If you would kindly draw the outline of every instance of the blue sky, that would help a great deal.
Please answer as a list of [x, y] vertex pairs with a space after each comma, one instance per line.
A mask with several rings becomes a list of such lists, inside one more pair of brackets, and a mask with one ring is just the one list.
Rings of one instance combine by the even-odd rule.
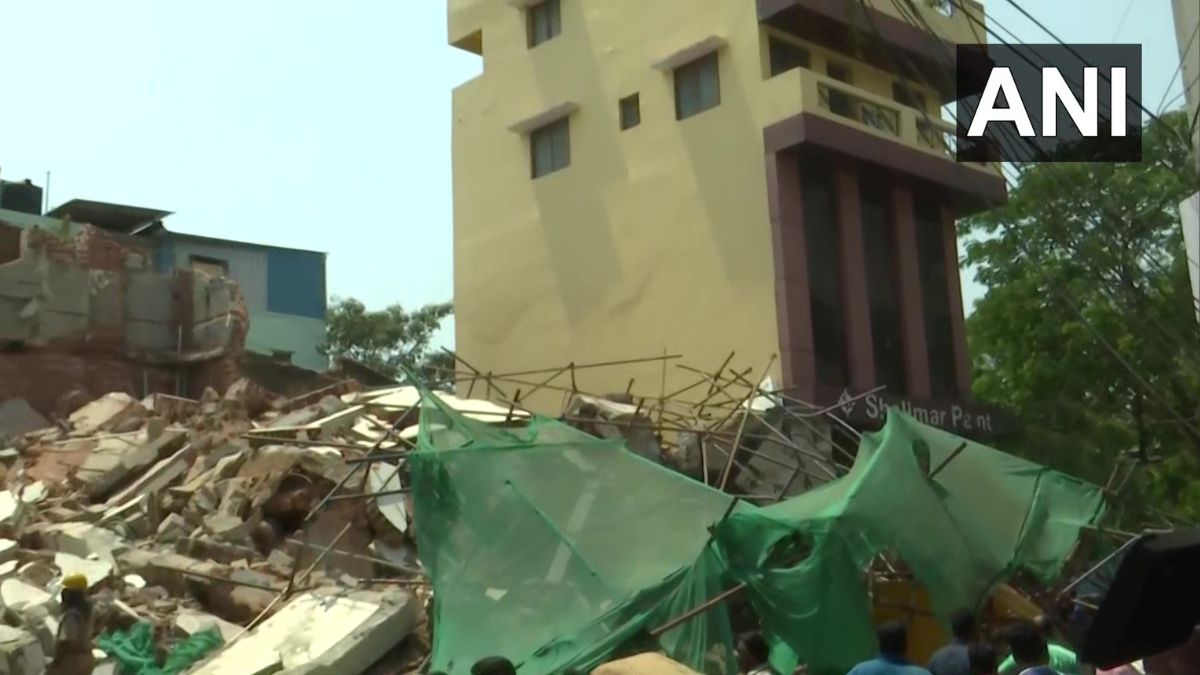
[[[51, 205], [78, 197], [172, 210], [167, 226], [176, 231], [328, 251], [328, 288], [331, 295], [353, 296], [376, 308], [397, 301], [410, 308], [452, 296], [451, 88], [480, 72], [480, 59], [445, 45], [445, 0], [351, 0], [341, 3], [271, 0], [188, 3], [157, 0], [0, 0], [0, 39], [5, 57], [0, 126], [0, 176], [43, 183], [49, 170]], [[1168, 0], [1018, 0], [1067, 42], [1131, 42], [1143, 44], [1146, 106], [1155, 109], [1179, 60]], [[1027, 43], [1052, 41], [1004, 0], [989, 0], [988, 14]], [[976, 284], [966, 283], [968, 304], [982, 292]], [[1175, 78], [1168, 99], [1182, 91]], [[448, 344], [453, 332], [446, 329], [440, 340]]]

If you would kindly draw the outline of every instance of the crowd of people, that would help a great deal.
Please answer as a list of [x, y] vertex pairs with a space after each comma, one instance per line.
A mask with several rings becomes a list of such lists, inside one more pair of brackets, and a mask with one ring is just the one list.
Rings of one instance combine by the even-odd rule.
[[[980, 635], [976, 618], [971, 612], [963, 610], [955, 614], [951, 619], [952, 641], [933, 654], [926, 667], [916, 664], [908, 659], [908, 630], [903, 622], [887, 622], [877, 627], [878, 656], [853, 667], [846, 675], [1157, 675], [1137, 665], [1124, 666], [1110, 671], [1094, 670], [1080, 663], [1074, 651], [1052, 639], [1052, 627], [1046, 619], [1013, 621], [988, 640]], [[769, 646], [760, 633], [743, 635], [737, 642], [738, 670], [743, 675], [780, 675], [769, 665]], [[501, 657], [480, 660], [471, 670], [472, 675], [516, 675], [517, 670], [511, 662]], [[803, 675], [807, 670], [802, 666], [793, 675]]]

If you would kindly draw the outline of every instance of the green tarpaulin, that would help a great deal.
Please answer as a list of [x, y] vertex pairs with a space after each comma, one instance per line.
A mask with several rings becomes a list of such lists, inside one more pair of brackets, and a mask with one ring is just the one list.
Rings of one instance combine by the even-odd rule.
[[[882, 432], [865, 435], [852, 471], [832, 483], [770, 507], [758, 508], [740, 502], [724, 521], [731, 497], [640, 457], [616, 441], [599, 440], [551, 419], [535, 418], [526, 429], [502, 429], [467, 419], [428, 394], [423, 399], [418, 447], [411, 459], [419, 554], [431, 577], [436, 600], [432, 669], [464, 675], [479, 657], [503, 655], [518, 663], [521, 675], [538, 675], [594, 668], [643, 632], [744, 581], [772, 646], [772, 662], [783, 673], [799, 661], [808, 663], [814, 675], [841, 672], [873, 652], [870, 603], [862, 570], [876, 553], [887, 550], [903, 558], [930, 593], [935, 613], [944, 618], [959, 607], [977, 607], [993, 585], [1020, 567], [1047, 580], [1055, 576], [1073, 548], [1081, 528], [1103, 511], [1100, 488], [971, 442], [948, 465], [928, 478], [965, 440], [924, 425], [893, 409]], [[705, 673], [727, 675], [736, 672], [728, 613], [720, 606], [665, 634], [661, 643], [671, 657]]]

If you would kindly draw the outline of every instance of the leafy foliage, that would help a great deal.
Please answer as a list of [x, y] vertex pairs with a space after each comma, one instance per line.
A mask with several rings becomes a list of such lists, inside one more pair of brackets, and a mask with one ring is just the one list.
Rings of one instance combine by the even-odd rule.
[[431, 386], [446, 388], [452, 385], [454, 358], [444, 351], [431, 349], [431, 339], [441, 325], [441, 321], [453, 313], [452, 303], [429, 304], [413, 312], [406, 312], [401, 305], [395, 304], [379, 311], [368, 311], [361, 301], [351, 298], [335, 298], [327, 313], [327, 339], [320, 349], [323, 354], [334, 359], [349, 357], [396, 379], [402, 378], [401, 366], [407, 367], [424, 378]]
[[1174, 130], [1186, 135], [1188, 120], [1178, 112], [1145, 129], [1143, 164], [1037, 164], [1026, 170], [1006, 205], [964, 221], [965, 232], [971, 236], [965, 263], [976, 266], [979, 280], [989, 288], [967, 323], [975, 366], [974, 391], [979, 398], [1013, 408], [1023, 420], [1023, 434], [1006, 442], [1007, 449], [1104, 485], [1120, 454], [1133, 451], [1162, 458], [1135, 480], [1128, 504], [1146, 498], [1164, 509], [1200, 516], [1200, 337], [1188, 276], [1177, 205], [1198, 187], [1194, 163]]

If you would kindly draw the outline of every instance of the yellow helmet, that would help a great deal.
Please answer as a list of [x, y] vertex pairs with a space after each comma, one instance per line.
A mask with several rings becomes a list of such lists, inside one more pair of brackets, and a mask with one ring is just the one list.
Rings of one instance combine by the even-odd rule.
[[86, 591], [89, 587], [86, 576], [83, 574], [74, 574], [64, 577], [62, 584], [63, 588], [78, 591]]

